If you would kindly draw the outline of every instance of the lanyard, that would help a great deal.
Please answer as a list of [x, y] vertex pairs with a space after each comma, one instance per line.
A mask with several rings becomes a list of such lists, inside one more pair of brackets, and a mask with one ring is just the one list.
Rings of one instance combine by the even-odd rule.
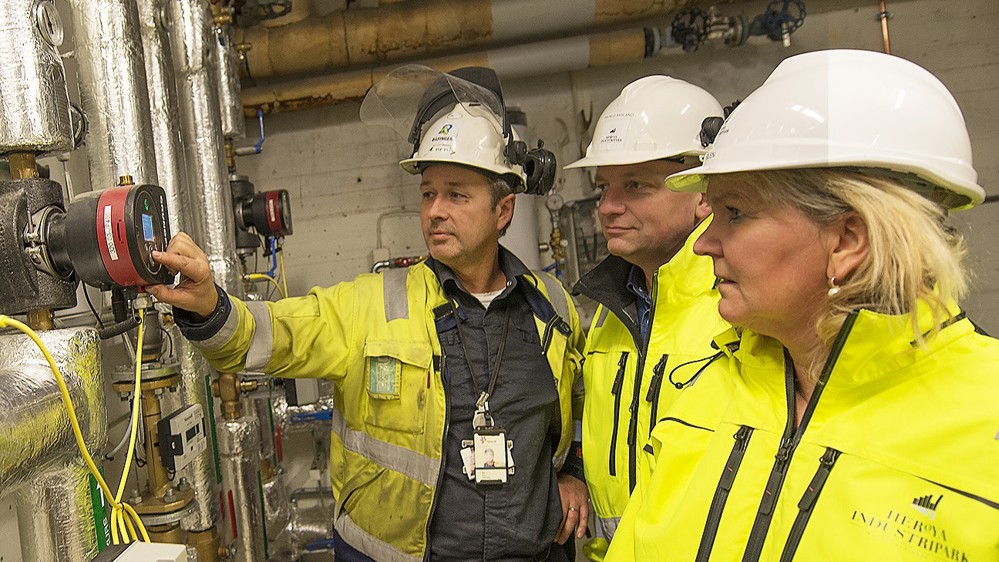
[[477, 383], [473, 366], [461, 326], [462, 323], [452, 300], [452, 309], [455, 315], [457, 329], [459, 338], [469, 371], [472, 384], [478, 397], [476, 403], [476, 412], [485, 414], [485, 418], [491, 422], [491, 418], [488, 414], [488, 400], [493, 392], [500, 368], [507, 338], [510, 318], [510, 312], [512, 307], [508, 302], [505, 310], [503, 327], [494, 365], [486, 391], [482, 392]]

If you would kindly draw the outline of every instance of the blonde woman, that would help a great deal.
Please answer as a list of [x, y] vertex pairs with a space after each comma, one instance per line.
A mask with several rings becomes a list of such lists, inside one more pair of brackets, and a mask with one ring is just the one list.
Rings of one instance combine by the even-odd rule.
[[897, 57], [862, 51], [823, 51], [788, 58], [727, 120], [701, 167], [672, 176], [667, 184], [677, 190], [705, 190], [716, 217], [693, 249], [712, 258], [721, 298], [718, 311], [738, 328], [714, 339], [719, 352], [707, 368], [671, 373], [686, 389], [657, 425], [643, 455], [641, 476], [606, 559], [610, 560], [997, 560], [999, 549], [999, 342], [978, 332], [957, 305], [967, 288], [964, 241], [947, 224], [947, 210], [973, 206], [985, 198], [973, 168], [967, 131], [958, 106], [944, 86], [926, 70]]

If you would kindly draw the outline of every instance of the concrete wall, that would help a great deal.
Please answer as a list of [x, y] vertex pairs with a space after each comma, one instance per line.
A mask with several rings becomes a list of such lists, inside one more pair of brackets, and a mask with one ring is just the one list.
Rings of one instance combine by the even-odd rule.
[[[360, 124], [357, 103], [268, 117], [264, 154], [239, 160], [240, 173], [248, 174], [259, 190], [285, 188], [291, 192], [296, 233], [287, 240], [285, 256], [291, 294], [302, 294], [314, 285], [327, 285], [350, 278], [369, 269], [377, 238], [377, 218], [385, 212], [418, 210], [417, 179], [402, 172], [395, 163], [409, 154], [409, 146], [389, 132]], [[520, 106], [528, 115], [530, 137], [544, 139], [563, 164], [578, 158], [588, 139], [581, 115], [595, 117], [626, 83], [643, 75], [665, 73], [703, 86], [725, 103], [744, 96], [762, 83], [779, 61], [792, 54], [830, 47], [882, 50], [881, 28], [876, 18], [878, 2], [840, 2], [809, 0], [807, 22], [793, 37], [790, 49], [758, 37], [740, 48], [706, 47], [689, 55], [676, 50], [639, 63], [506, 81], [504, 87], [509, 104]], [[964, 111], [974, 146], [976, 167], [988, 193], [999, 193], [999, 115], [990, 106], [999, 96], [999, 46], [991, 38], [999, 24], [999, 4], [994, 0], [897, 0], [889, 2], [892, 52], [928, 68], [950, 88]], [[966, 305], [970, 317], [993, 333], [999, 333], [999, 252], [994, 247], [994, 234], [999, 226], [999, 205], [991, 204], [955, 215], [955, 222], [970, 239], [976, 287]], [[408, 215], [391, 215], [382, 220], [382, 244], [394, 257], [424, 252], [418, 220]], [[590, 195], [590, 181], [584, 172], [572, 171], [559, 175], [561, 194], [568, 200]], [[723, 13], [740, 13], [750, 17], [761, 12], [766, 2], [720, 4]], [[540, 240], [547, 240], [547, 213], [539, 204]], [[247, 131], [256, 131], [256, 125], [248, 122]]]

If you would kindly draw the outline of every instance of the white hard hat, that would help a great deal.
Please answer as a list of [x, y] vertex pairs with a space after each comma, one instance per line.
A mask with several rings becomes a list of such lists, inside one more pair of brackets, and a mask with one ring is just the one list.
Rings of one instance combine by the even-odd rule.
[[698, 86], [668, 76], [656, 75], [641, 78], [625, 86], [620, 95], [608, 105], [596, 123], [593, 139], [587, 149], [585, 157], [564, 167], [566, 169], [588, 167], [634, 164], [683, 155], [702, 155], [706, 151], [700, 140], [701, 123], [707, 117], [723, 115], [722, 107], [712, 95]]
[[481, 105], [470, 103], [459, 103], [426, 127], [415, 154], [410, 158], [401, 161], [400, 166], [409, 174], [418, 174], [426, 164], [437, 163], [456, 164], [480, 170], [493, 175], [506, 177], [515, 192], [523, 191], [526, 179], [522, 166], [510, 163], [505, 153], [507, 140], [503, 135], [501, 123], [495, 114]]
[[788, 58], [778, 66], [763, 85], [746, 98], [727, 119], [699, 167], [669, 176], [667, 186], [678, 191], [703, 191], [707, 175], [760, 170], [841, 167], [879, 170], [892, 174], [911, 187], [952, 209], [968, 208], [983, 201], [984, 193], [972, 164], [972, 149], [963, 116], [953, 96], [935, 76], [912, 62], [887, 54], [855, 50], [829, 50], [806, 53]]

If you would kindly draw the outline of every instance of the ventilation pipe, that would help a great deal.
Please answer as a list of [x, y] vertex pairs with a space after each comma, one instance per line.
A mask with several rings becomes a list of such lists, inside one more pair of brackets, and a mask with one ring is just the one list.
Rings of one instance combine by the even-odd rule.
[[[97, 537], [94, 531], [94, 510], [89, 482], [57, 384], [45, 359], [28, 337], [19, 334], [0, 336], [0, 486], [0, 493], [19, 486], [16, 496], [17, 513], [23, 559], [38, 562], [87, 562], [97, 555]], [[97, 332], [90, 328], [71, 328], [38, 333], [65, 378], [88, 449], [100, 450], [106, 442], [107, 418]]]
[[350, 67], [429, 57], [487, 47], [577, 34], [593, 27], [670, 14], [687, 6], [689, 0], [465, 0], [434, 0], [384, 5], [377, 8], [340, 10], [327, 15], [280, 27], [258, 27], [242, 30], [237, 40], [252, 46], [246, 55], [249, 74], [254, 79], [343, 70]]
[[[466, 66], [483, 66], [493, 68], [502, 79], [570, 71], [611, 64], [639, 61], [655, 54], [661, 49], [659, 29], [654, 28], [639, 28], [587, 36], [582, 36], [430, 60], [421, 63], [445, 72]], [[252, 117], [259, 108], [267, 112], [295, 110], [361, 100], [369, 88], [394, 67], [381, 67], [373, 70], [361, 70], [257, 87], [243, 91], [242, 96], [245, 117]]]

